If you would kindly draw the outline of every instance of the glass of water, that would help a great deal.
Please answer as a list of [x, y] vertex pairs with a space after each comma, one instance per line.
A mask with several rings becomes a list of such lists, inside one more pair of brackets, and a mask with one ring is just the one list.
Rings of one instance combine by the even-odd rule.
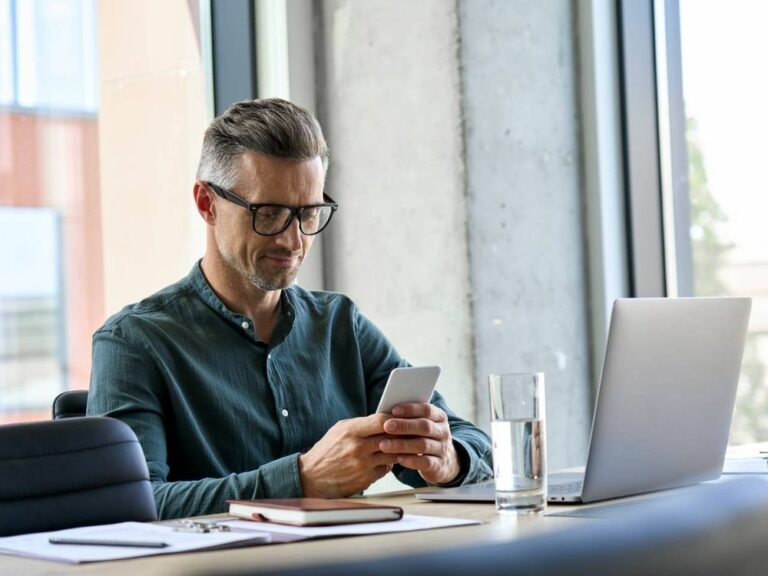
[[544, 416], [545, 412], [544, 373], [528, 373], [524, 374], [490, 374], [489, 379], [494, 471], [496, 491], [496, 507], [498, 511], [516, 513], [537, 513], [544, 509], [546, 501], [546, 457]]

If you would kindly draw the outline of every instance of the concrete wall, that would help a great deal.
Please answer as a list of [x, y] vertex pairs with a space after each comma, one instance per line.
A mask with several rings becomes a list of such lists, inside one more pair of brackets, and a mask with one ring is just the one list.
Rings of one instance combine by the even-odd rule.
[[466, 417], [474, 417], [474, 378], [466, 235], [457, 15], [455, 4], [444, 0], [394, 1], [327, 0], [321, 3], [320, 24], [323, 57], [319, 67], [318, 111], [332, 154], [326, 191], [342, 206], [324, 238], [326, 245], [326, 288], [344, 292], [356, 300], [362, 311], [380, 327], [408, 360], [415, 364], [439, 364], [444, 369], [438, 387], [455, 411]]
[[385, 332], [408, 359], [416, 364], [439, 364], [445, 368], [439, 388], [458, 412], [488, 428], [487, 377], [490, 372], [541, 371], [546, 372], [550, 466], [554, 468], [584, 462], [591, 413], [586, 274], [582, 205], [575, 12], [571, 2], [403, 0], [325, 0], [319, 4], [318, 112], [332, 151], [328, 191], [342, 206], [325, 239], [326, 287], [348, 293]]
[[468, 0], [460, 2], [470, 253], [476, 366], [478, 421], [488, 422], [487, 389], [483, 381], [490, 372], [544, 371], [546, 375], [548, 451], [551, 468], [584, 463], [591, 413], [585, 242], [583, 232], [576, 34], [576, 17], [572, 3], [562, 0], [509, 0], [501, 3], [490, 0]]

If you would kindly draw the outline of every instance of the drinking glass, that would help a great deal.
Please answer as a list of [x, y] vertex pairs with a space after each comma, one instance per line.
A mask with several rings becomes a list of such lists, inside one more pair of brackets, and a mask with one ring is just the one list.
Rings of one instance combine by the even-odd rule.
[[492, 439], [497, 511], [519, 513], [537, 513], [544, 509], [546, 501], [546, 474], [544, 373], [490, 374], [489, 379]]

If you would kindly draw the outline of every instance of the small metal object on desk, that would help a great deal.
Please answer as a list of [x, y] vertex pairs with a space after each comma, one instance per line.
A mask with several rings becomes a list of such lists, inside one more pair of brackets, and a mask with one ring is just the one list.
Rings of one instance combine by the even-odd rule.
[[180, 525], [175, 527], [174, 530], [180, 532], [208, 533], [215, 532], [227, 532], [231, 531], [229, 526], [210, 521], [196, 521], [185, 519], [180, 521]]

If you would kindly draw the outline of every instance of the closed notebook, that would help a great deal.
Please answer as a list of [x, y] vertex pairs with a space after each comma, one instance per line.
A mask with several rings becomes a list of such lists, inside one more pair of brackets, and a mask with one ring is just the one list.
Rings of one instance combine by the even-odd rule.
[[404, 512], [400, 507], [379, 505], [347, 500], [334, 500], [318, 498], [295, 498], [287, 499], [229, 500], [229, 515], [249, 520], [301, 526], [311, 526], [400, 520]]

